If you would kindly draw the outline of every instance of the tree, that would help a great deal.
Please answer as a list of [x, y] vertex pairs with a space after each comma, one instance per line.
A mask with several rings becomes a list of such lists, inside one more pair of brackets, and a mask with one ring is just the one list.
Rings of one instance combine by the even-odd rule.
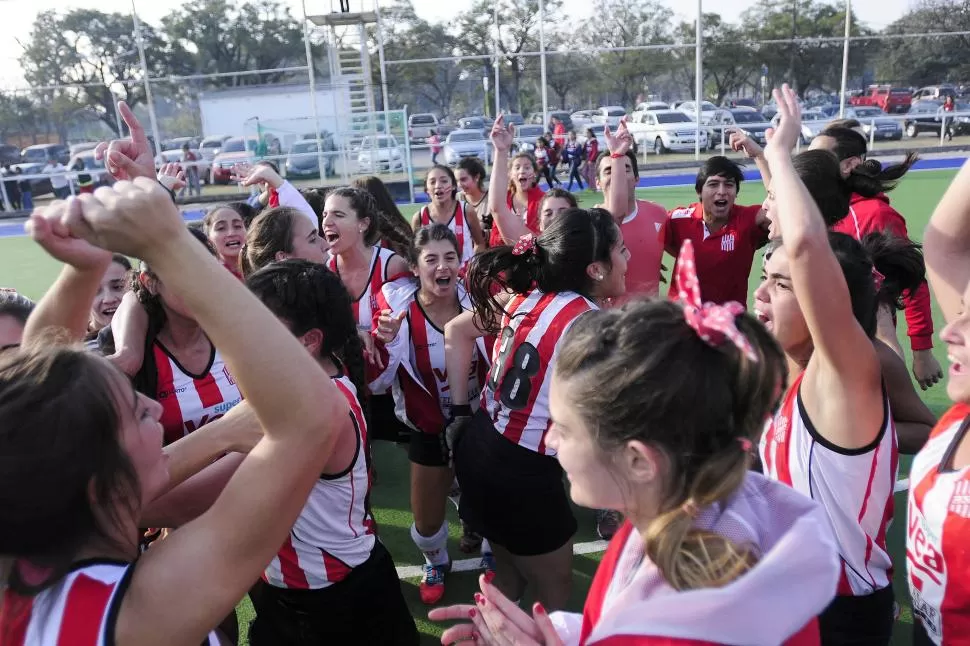
[[[760, 74], [760, 66], [751, 47], [740, 27], [724, 22], [720, 14], [703, 14], [702, 28], [704, 95], [719, 105], [729, 95], [738, 92], [752, 77]], [[693, 92], [696, 66], [693, 49], [678, 49], [673, 57], [678, 63], [674, 68], [674, 77], [681, 80]], [[692, 22], [683, 22], [677, 28], [678, 41], [685, 43], [696, 41], [696, 25]]]
[[[590, 48], [627, 47], [668, 44], [672, 42], [671, 23], [673, 13], [655, 0], [595, 0], [592, 15], [580, 37], [585, 45]], [[670, 53], [661, 49], [645, 49], [605, 52], [594, 55], [595, 73], [601, 78], [601, 90], [610, 96], [610, 100], [617, 99], [621, 105], [631, 105], [634, 98], [655, 79], [667, 71]]]
[[[111, 130], [117, 132], [114, 104], [120, 97], [132, 105], [145, 101], [145, 95], [132, 16], [119, 13], [105, 13], [95, 10], [77, 9], [62, 15], [50, 10], [37, 15], [21, 61], [26, 79], [32, 86], [43, 87], [74, 84], [71, 88], [39, 90], [39, 101], [63, 116], [80, 106], [90, 106]], [[149, 73], [161, 75], [172, 69], [173, 59], [165, 42], [150, 25], [141, 24], [142, 35], [148, 56]]]
[[[173, 49], [184, 53], [188, 58], [188, 66], [194, 74], [238, 72], [306, 64], [306, 55], [301, 24], [291, 15], [289, 8], [274, 0], [263, 0], [259, 3], [247, 2], [241, 6], [226, 0], [201, 0], [185, 4], [162, 19], [164, 32], [173, 44]], [[254, 75], [228, 76], [208, 80], [210, 85], [220, 87], [271, 83], [287, 80], [291, 75], [285, 72], [267, 72]]]
[[888, 46], [883, 47], [877, 68], [879, 77], [886, 80], [919, 86], [946, 80], [963, 81], [970, 73], [970, 39], [965, 33], [970, 30], [970, 0], [925, 0], [887, 27], [885, 33], [890, 34], [941, 32], [965, 32], [959, 35], [943, 37], [902, 38], [886, 41]]

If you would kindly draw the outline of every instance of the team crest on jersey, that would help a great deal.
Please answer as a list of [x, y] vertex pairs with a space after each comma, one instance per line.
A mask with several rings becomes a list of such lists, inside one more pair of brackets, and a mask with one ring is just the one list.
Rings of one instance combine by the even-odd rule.
[[721, 250], [725, 252], [729, 252], [734, 251], [735, 247], [735, 233], [729, 233], [722, 236], [721, 241]]
[[228, 366], [223, 366], [223, 373], [227, 380], [229, 384], [234, 385], [236, 384], [234, 378], [229, 370]]
[[962, 480], [955, 485], [949, 504], [949, 511], [964, 518], [970, 518], [970, 481]]
[[694, 207], [684, 208], [676, 209], [670, 213], [670, 218], [672, 219], [687, 218], [691, 217], [694, 211]]
[[788, 431], [789, 423], [789, 419], [786, 415], [778, 414], [774, 421], [774, 428], [772, 437], [775, 442], [780, 443], [784, 441]]

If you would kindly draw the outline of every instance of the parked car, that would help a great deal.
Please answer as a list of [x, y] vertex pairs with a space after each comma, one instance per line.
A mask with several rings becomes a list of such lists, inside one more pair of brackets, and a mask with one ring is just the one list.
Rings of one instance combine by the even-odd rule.
[[411, 142], [419, 142], [423, 143], [431, 134], [431, 130], [437, 130], [439, 122], [436, 116], [431, 113], [417, 113], [409, 116], [408, 121], [408, 135]]
[[756, 109], [757, 105], [756, 101], [752, 98], [743, 98], [731, 97], [723, 100], [721, 106], [723, 108], [730, 109], [742, 107], [746, 107]]
[[[70, 160], [69, 150], [68, 146], [61, 144], [40, 144], [27, 147], [21, 153], [22, 162], [12, 167], [15, 169], [19, 168], [24, 175], [34, 175], [41, 174], [49, 161], [56, 161], [66, 166]], [[44, 177], [30, 180], [32, 192], [35, 197], [53, 192], [49, 178]]]
[[943, 126], [943, 117], [945, 113], [951, 130], [954, 134], [959, 135], [970, 133], [970, 104], [964, 103], [956, 103], [954, 113], [946, 113], [942, 110], [943, 102], [939, 100], [921, 100], [913, 104], [906, 116], [904, 126], [907, 136], [914, 138], [923, 132], [929, 132], [939, 136]]
[[198, 149], [201, 144], [201, 139], [197, 137], [191, 137], [187, 136], [183, 137], [178, 137], [162, 141], [162, 151], [176, 150], [180, 150], [184, 144], [188, 144], [191, 149]]
[[894, 87], [887, 85], [870, 85], [866, 93], [849, 99], [850, 106], [875, 106], [887, 113], [904, 113], [908, 111], [912, 102], [911, 92], [905, 87]]
[[212, 161], [214, 158], [220, 151], [224, 143], [232, 137], [228, 135], [215, 135], [215, 136], [204, 137], [199, 147], [200, 152], [205, 159]]
[[458, 120], [458, 129], [476, 130], [481, 130], [485, 135], [486, 125], [485, 119], [479, 116], [472, 117], [463, 117]]
[[486, 163], [490, 163], [491, 155], [491, 144], [485, 138], [481, 130], [458, 129], [450, 133], [444, 142], [442, 151], [446, 162], [449, 166], [456, 166], [461, 159], [469, 157], [476, 157]]
[[631, 114], [630, 119], [634, 118], [641, 113], [645, 112], [661, 110], [669, 110], [670, 108], [669, 104], [659, 101], [648, 101], [639, 103]]
[[[770, 125], [769, 120], [762, 114], [750, 108], [734, 108], [718, 110], [711, 120], [710, 137], [712, 146], [719, 146], [722, 138], [722, 132], [729, 128], [736, 126], [744, 130], [753, 140], [762, 145], [766, 144], [765, 132]], [[729, 138], [729, 134], [725, 133], [723, 138], [726, 143]]]
[[597, 114], [597, 110], [581, 110], [571, 113], [570, 118], [572, 125], [572, 129], [578, 133], [582, 130], [586, 128], [589, 124], [593, 122], [593, 117]]
[[[319, 178], [321, 176], [317, 143], [316, 139], [305, 139], [292, 143], [282, 169], [287, 179]], [[324, 153], [329, 153], [324, 156], [324, 173], [327, 178], [335, 175], [335, 147], [331, 138], [321, 140]]]
[[912, 102], [923, 100], [938, 100], [942, 102], [946, 96], [952, 96], [955, 100], [959, 97], [956, 88], [951, 85], [934, 85], [921, 88], [912, 94]]
[[398, 172], [403, 172], [405, 167], [404, 152], [393, 135], [371, 135], [363, 138], [357, 152], [357, 162], [359, 172], [364, 173]]
[[[823, 129], [831, 123], [832, 119], [820, 110], [807, 110], [802, 113], [802, 125], [800, 139], [800, 143], [803, 145], [809, 144]], [[777, 127], [780, 120], [780, 115], [776, 114], [771, 120], [772, 127]]]
[[21, 149], [13, 145], [4, 144], [0, 146], [0, 165], [5, 164], [19, 164], [21, 161]]
[[95, 149], [99, 142], [81, 142], [70, 145], [69, 150], [69, 156], [72, 160], [82, 152]]
[[[701, 101], [701, 108], [700, 122], [705, 125], [709, 124], [718, 110], [717, 106], [709, 101]], [[693, 119], [697, 119], [697, 109], [694, 101], [686, 101], [678, 105], [677, 110], [681, 111]]]
[[[670, 151], [694, 151], [697, 138], [696, 123], [686, 114], [678, 110], [656, 110], [638, 113], [627, 125], [638, 146], [647, 147], [660, 154]], [[705, 151], [709, 145], [709, 137], [706, 127], [700, 130], [700, 148]]]
[[516, 126], [521, 125], [525, 123], [525, 119], [521, 114], [517, 113], [509, 113], [504, 115], [504, 120], [506, 124], [511, 124]]
[[594, 123], [609, 125], [611, 129], [617, 128], [622, 117], [626, 116], [626, 110], [621, 106], [602, 106], [593, 118]]
[[255, 138], [233, 137], [225, 141], [220, 151], [213, 159], [211, 165], [211, 183], [216, 184], [228, 184], [231, 180], [232, 168], [237, 164], [243, 162], [253, 162], [256, 158], [258, 143]]
[[[83, 164], [84, 172], [87, 172], [92, 178], [95, 187], [105, 186], [109, 186], [115, 182], [106, 168], [104, 159], [96, 160], [93, 149], [87, 149], [73, 156], [67, 165], [69, 170], [76, 170], [76, 166], [79, 162]], [[75, 192], [79, 191], [78, 180], [75, 178], [71, 180], [74, 187]]]
[[544, 130], [543, 126], [535, 124], [525, 124], [516, 127], [513, 145], [513, 152], [525, 152], [532, 153], [535, 148], [535, 143], [538, 138], [544, 134]]
[[[880, 108], [872, 106], [845, 106], [844, 118], [858, 120], [867, 138], [901, 140], [903, 135], [903, 127], [900, 121], [889, 118]], [[871, 132], [874, 124], [876, 133]]]

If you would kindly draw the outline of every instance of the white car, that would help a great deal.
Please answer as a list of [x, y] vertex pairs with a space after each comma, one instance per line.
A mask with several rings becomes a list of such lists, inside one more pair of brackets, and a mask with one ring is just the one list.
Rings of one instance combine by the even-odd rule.
[[621, 106], [604, 106], [599, 108], [598, 113], [592, 117], [593, 123], [609, 125], [611, 129], [617, 128], [622, 117], [626, 116], [626, 110]]
[[[802, 112], [802, 126], [801, 130], [800, 141], [803, 145], [811, 142], [824, 128], [828, 126], [832, 119], [824, 113], [818, 110], [807, 110]], [[771, 121], [772, 127], [777, 127], [781, 116], [776, 114]]]
[[[638, 113], [628, 124], [628, 128], [639, 147], [652, 149], [657, 155], [670, 151], [679, 151], [690, 152], [694, 151], [697, 138], [697, 127], [695, 122], [683, 112], [676, 110], [657, 110]], [[700, 150], [706, 150], [709, 145], [709, 134], [706, 127], [700, 129]]]
[[[719, 109], [712, 103], [708, 101], [701, 101], [701, 123], [706, 125], [710, 123]], [[697, 114], [696, 105], [694, 101], [686, 101], [678, 105], [677, 109], [692, 118], [696, 118]]]
[[403, 171], [405, 167], [404, 152], [393, 135], [373, 135], [363, 137], [358, 151], [357, 160], [359, 172], [364, 173], [371, 173]]
[[474, 157], [488, 164], [491, 158], [491, 144], [484, 136], [483, 131], [476, 129], [461, 129], [450, 132], [443, 144], [442, 151], [446, 164], [450, 166], [456, 166], [463, 158]]

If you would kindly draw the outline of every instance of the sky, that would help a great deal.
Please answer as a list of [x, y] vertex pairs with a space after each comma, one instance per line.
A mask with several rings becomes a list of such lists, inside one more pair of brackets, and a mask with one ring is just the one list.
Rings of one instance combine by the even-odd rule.
[[[8, 90], [25, 86], [18, 59], [23, 50], [17, 40], [24, 41], [29, 34], [34, 19], [39, 12], [51, 9], [66, 11], [76, 8], [96, 8], [105, 12], [130, 12], [132, 7], [132, 0], [0, 0], [0, 19], [4, 27], [0, 36], [0, 87]], [[853, 9], [859, 19], [872, 28], [880, 29], [900, 17], [911, 5], [912, 0], [852, 0]], [[472, 0], [412, 0], [417, 15], [434, 23], [447, 21], [472, 5]], [[157, 0], [134, 0], [140, 19], [157, 24], [178, 2], [161, 2]], [[738, 16], [756, 0], [707, 0], [705, 11], [715, 11], [726, 17]], [[589, 15], [591, 3], [587, 0], [563, 0], [563, 12], [574, 21]], [[660, 0], [681, 19], [690, 20], [696, 15], [696, 4], [680, 0]], [[327, 13], [340, 5], [334, 0], [305, 0], [308, 14]], [[283, 0], [297, 17], [302, 15], [301, 0]], [[373, 7], [373, 0], [351, 0], [352, 9], [364, 4], [368, 8]]]

